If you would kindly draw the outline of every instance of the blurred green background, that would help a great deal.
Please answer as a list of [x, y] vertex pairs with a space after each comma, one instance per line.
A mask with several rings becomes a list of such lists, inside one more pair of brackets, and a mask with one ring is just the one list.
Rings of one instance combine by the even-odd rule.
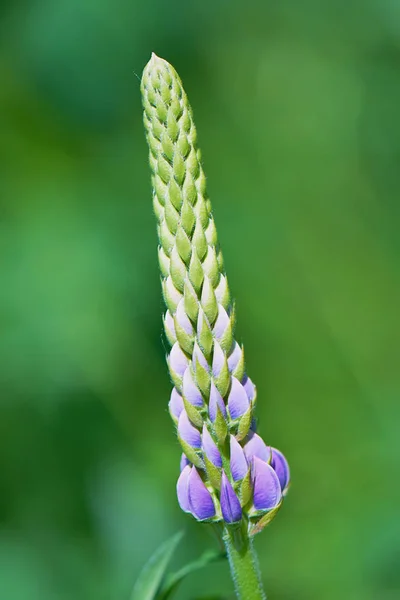
[[[288, 454], [293, 474], [292, 490], [282, 512], [256, 541], [266, 586], [272, 600], [392, 600], [400, 595], [400, 317], [400, 3], [395, 0], [204, 0], [200, 2], [173, 0], [7, 0], [0, 6], [0, 486], [0, 596], [6, 600], [126, 600], [139, 569], [158, 545], [179, 528], [188, 530], [174, 565], [215, 544], [209, 532], [181, 512], [174, 497], [180, 451], [166, 407], [170, 391], [161, 332], [161, 301], [147, 153], [143, 131], [138, 77], [153, 51], [170, 61], [180, 73], [193, 106], [225, 262], [238, 309], [238, 338], [245, 344], [249, 372], [259, 389], [259, 428], [267, 440]], [[177, 595], [181, 600], [218, 592], [233, 597], [227, 565], [216, 565], [187, 579]]]

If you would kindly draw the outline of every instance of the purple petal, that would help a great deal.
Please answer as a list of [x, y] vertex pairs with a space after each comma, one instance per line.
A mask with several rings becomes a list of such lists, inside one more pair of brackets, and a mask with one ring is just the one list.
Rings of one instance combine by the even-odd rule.
[[193, 327], [185, 311], [184, 304], [184, 298], [179, 303], [176, 311], [175, 318], [182, 329], [189, 335], [193, 335], [194, 331], [193, 332]]
[[179, 345], [177, 341], [173, 346], [170, 353], [169, 358], [169, 364], [172, 369], [178, 374], [178, 376], [182, 377], [188, 365], [188, 360], [186, 356]]
[[242, 350], [238, 343], [236, 341], [234, 347], [234, 348], [229, 357], [228, 358], [228, 363], [229, 371], [232, 372], [237, 366], [242, 354]]
[[199, 407], [203, 406], [203, 399], [201, 394], [194, 382], [191, 371], [189, 366], [185, 371], [183, 378], [182, 388], [182, 392], [185, 399], [193, 405]]
[[249, 377], [246, 374], [243, 386], [250, 402], [254, 399], [255, 395], [255, 390], [256, 390], [255, 386]]
[[259, 435], [252, 432], [248, 435], [246, 444], [244, 446], [244, 452], [246, 457], [249, 464], [251, 463], [253, 457], [255, 456], [264, 461], [269, 462], [271, 455], [271, 449], [265, 443]]
[[228, 315], [225, 309], [220, 305], [218, 307], [219, 309], [218, 316], [215, 323], [213, 331], [214, 335], [218, 340], [222, 338], [225, 331], [229, 324], [230, 320]]
[[271, 466], [272, 466], [276, 473], [280, 482], [282, 492], [284, 492], [288, 485], [290, 478], [290, 471], [288, 463], [286, 459], [282, 453], [278, 450], [274, 448], [271, 448], [272, 454]]
[[165, 317], [164, 324], [165, 322], [165, 327], [169, 329], [175, 339], [176, 339], [175, 327], [174, 320], [169, 310], [166, 311]]
[[281, 488], [278, 477], [273, 468], [267, 463], [255, 456], [253, 459], [252, 470], [253, 492], [253, 503], [256, 510], [269, 510], [275, 508], [279, 503], [281, 499]]
[[203, 425], [202, 440], [202, 447], [208, 459], [217, 467], [222, 467], [222, 461], [220, 453], [207, 428], [205, 424]]
[[226, 408], [222, 397], [215, 385], [213, 381], [211, 381], [210, 393], [209, 406], [209, 414], [211, 422], [215, 422], [217, 414], [217, 407], [219, 408], [223, 416], [226, 417]]
[[171, 276], [168, 276], [168, 277], [165, 282], [165, 284], [169, 298], [170, 297], [176, 306], [178, 304], [182, 297], [182, 295], [176, 288], [172, 280]]
[[212, 366], [212, 372], [214, 377], [218, 377], [225, 363], [226, 358], [224, 353], [218, 341], [214, 341], [214, 350]]
[[207, 361], [205, 357], [200, 348], [196, 342], [194, 346], [192, 357], [192, 359], [194, 371], [196, 370], [196, 359], [208, 372], [209, 370], [209, 366]]
[[236, 494], [233, 489], [231, 484], [226, 476], [224, 472], [222, 474], [220, 500], [222, 514], [225, 521], [229, 523], [237, 522], [241, 520], [242, 516], [242, 511], [241, 506]]
[[175, 416], [178, 420], [184, 407], [182, 398], [178, 392], [175, 387], [174, 387], [171, 393], [171, 395], [169, 403], [169, 409], [173, 416]]
[[178, 433], [181, 439], [194, 448], [199, 449], [201, 446], [201, 437], [200, 433], [192, 424], [189, 419], [185, 410], [182, 410], [179, 418], [178, 425]]
[[228, 401], [228, 407], [231, 418], [234, 419], [238, 418], [246, 412], [249, 407], [249, 402], [248, 397], [243, 387], [239, 381], [234, 377], [232, 377], [232, 381], [231, 390], [229, 394]]
[[188, 494], [190, 510], [198, 520], [203, 520], [212, 518], [215, 514], [215, 508], [213, 500], [210, 493], [207, 489], [195, 467], [192, 467], [188, 480]]
[[221, 275], [219, 283], [215, 290], [215, 294], [218, 302], [221, 303], [224, 298], [226, 294], [227, 286], [227, 280], [225, 276]]
[[187, 465], [191, 466], [191, 462], [189, 460], [186, 456], [186, 455], [182, 453], [180, 463], [180, 471], [182, 472]]
[[239, 443], [232, 434], [230, 437], [230, 465], [232, 476], [234, 481], [238, 481], [244, 478], [248, 470], [248, 466], [245, 455], [243, 449]]
[[191, 512], [190, 507], [188, 491], [188, 481], [191, 471], [192, 467], [188, 464], [182, 471], [178, 479], [177, 484], [177, 495], [179, 504], [182, 510], [186, 512]]

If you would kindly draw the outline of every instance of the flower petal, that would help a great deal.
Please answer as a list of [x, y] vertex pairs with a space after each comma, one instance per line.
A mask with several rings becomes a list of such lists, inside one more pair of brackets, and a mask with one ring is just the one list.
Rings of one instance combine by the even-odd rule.
[[192, 467], [188, 480], [188, 494], [190, 510], [198, 520], [203, 520], [212, 518], [215, 514], [215, 508], [213, 500], [210, 493], [203, 482], [195, 467]]
[[238, 481], [244, 478], [248, 470], [248, 466], [244, 452], [242, 447], [232, 434], [230, 437], [230, 467], [232, 475], [234, 481]]
[[214, 349], [212, 367], [212, 372], [214, 377], [218, 377], [225, 363], [226, 358], [224, 353], [219, 343], [215, 339], [214, 344]]
[[232, 381], [231, 388], [228, 399], [228, 407], [231, 418], [234, 419], [238, 418], [246, 412], [249, 407], [249, 402], [248, 397], [243, 387], [239, 381], [234, 377], [232, 377]]
[[205, 424], [203, 425], [202, 440], [202, 447], [207, 457], [216, 467], [221, 468], [222, 466], [222, 459], [219, 451], [208, 430]]
[[223, 337], [225, 331], [229, 324], [230, 320], [228, 315], [225, 309], [219, 304], [218, 308], [219, 308], [218, 316], [213, 329], [214, 336], [219, 340]]
[[176, 310], [175, 317], [179, 325], [188, 335], [192, 336], [194, 333], [193, 327], [189, 318], [186, 313], [184, 305], [184, 299], [182, 298], [178, 305]]
[[179, 419], [179, 417], [184, 407], [182, 398], [178, 392], [175, 387], [174, 387], [171, 393], [169, 404], [168, 404], [171, 415], [177, 419]]
[[186, 465], [182, 471], [178, 479], [177, 484], [177, 495], [179, 504], [182, 510], [186, 512], [191, 512], [190, 508], [188, 490], [188, 481], [191, 471], [192, 467], [190, 465]]
[[200, 407], [203, 406], [203, 398], [199, 390], [194, 382], [190, 367], [187, 367], [183, 376], [182, 389], [183, 395], [187, 401], [191, 403], [194, 406]]
[[288, 463], [286, 459], [282, 453], [278, 450], [274, 448], [271, 448], [272, 454], [271, 466], [272, 466], [276, 473], [280, 482], [282, 493], [286, 490], [290, 479], [290, 471]]
[[254, 398], [256, 394], [256, 388], [250, 378], [246, 375], [243, 385], [249, 400], [251, 402]]
[[221, 484], [220, 501], [222, 514], [225, 521], [229, 523], [232, 523], [240, 521], [242, 517], [242, 511], [240, 503], [238, 498], [234, 490], [225, 473], [223, 471], [222, 475]]
[[189, 363], [188, 359], [184, 353], [181, 349], [177, 341], [173, 346], [170, 353], [169, 358], [169, 362], [170, 368], [181, 377], [182, 377]]
[[194, 347], [192, 357], [193, 368], [195, 372], [196, 370], [196, 360], [199, 362], [202, 367], [208, 371], [209, 371], [209, 366], [207, 361], [203, 353], [197, 343], [194, 344]]
[[228, 363], [229, 371], [232, 372], [236, 367], [240, 359], [242, 354], [242, 350], [240, 346], [237, 342], [235, 342], [233, 350], [228, 358]]
[[253, 503], [256, 510], [269, 510], [275, 508], [279, 503], [281, 499], [281, 488], [278, 477], [273, 468], [267, 463], [255, 456], [253, 458], [252, 470], [253, 492]]
[[249, 464], [251, 463], [253, 457], [255, 456], [266, 462], [269, 462], [271, 457], [271, 449], [265, 443], [259, 435], [251, 431], [247, 438], [246, 444], [244, 446], [244, 452], [246, 457]]
[[178, 433], [181, 439], [194, 448], [199, 449], [201, 446], [201, 437], [200, 433], [192, 424], [189, 419], [185, 410], [182, 410], [179, 418], [178, 425]]
[[211, 381], [210, 393], [209, 406], [209, 414], [211, 422], [215, 422], [217, 414], [217, 407], [219, 408], [223, 416], [226, 417], [226, 408], [222, 397], [215, 385], [213, 381]]

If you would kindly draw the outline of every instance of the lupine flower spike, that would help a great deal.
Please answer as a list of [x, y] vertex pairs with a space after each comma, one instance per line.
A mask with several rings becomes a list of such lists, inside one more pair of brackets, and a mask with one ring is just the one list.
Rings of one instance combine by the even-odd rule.
[[[254, 414], [256, 403], [256, 387], [246, 373], [243, 347], [234, 339], [235, 313], [206, 186], [191, 108], [179, 76], [170, 64], [153, 54], [144, 71], [141, 86], [144, 110], [144, 121], [150, 153], [154, 210], [157, 219], [159, 243], [158, 252], [162, 287], [166, 308], [164, 319], [165, 332], [171, 348], [167, 361], [173, 385], [169, 408], [182, 449], [181, 472], [177, 484], [177, 496], [181, 508], [198, 520], [223, 524], [232, 568], [235, 550], [228, 545], [234, 531], [241, 531], [243, 545], [272, 519], [281, 505], [289, 485], [289, 466], [282, 453], [266, 444], [256, 432]], [[258, 595], [245, 589], [236, 581], [237, 594], [247, 600], [264, 597], [262, 590]], [[254, 573], [260, 589], [259, 575]]]

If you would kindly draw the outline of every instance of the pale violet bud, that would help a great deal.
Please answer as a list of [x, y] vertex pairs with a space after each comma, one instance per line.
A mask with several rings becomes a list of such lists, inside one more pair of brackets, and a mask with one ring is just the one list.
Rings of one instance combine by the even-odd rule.
[[169, 357], [169, 363], [170, 369], [172, 369], [178, 376], [182, 377], [185, 371], [188, 366], [188, 359], [184, 352], [181, 349], [177, 341], [172, 348]]
[[281, 487], [283, 495], [287, 490], [290, 479], [290, 472], [288, 463], [286, 459], [282, 453], [278, 450], [274, 448], [271, 448], [272, 454], [271, 465], [275, 471], [278, 477]]
[[238, 498], [224, 471], [222, 474], [220, 500], [221, 510], [224, 520], [228, 523], [232, 523], [240, 521], [242, 517], [242, 509]]
[[203, 398], [193, 379], [190, 367], [187, 367], [183, 375], [182, 390], [183, 395], [189, 403], [190, 402], [193, 406], [200, 407], [204, 405]]
[[243, 384], [243, 386], [250, 402], [255, 398], [255, 393], [256, 389], [253, 383], [250, 378], [246, 375]]
[[229, 371], [234, 371], [238, 364], [241, 358], [242, 354], [242, 350], [237, 342], [235, 342], [233, 350], [228, 358], [228, 363]]
[[201, 366], [206, 370], [209, 371], [209, 366], [207, 361], [203, 353], [197, 343], [195, 343], [193, 351], [192, 360], [194, 371], [196, 371], [196, 361], [198, 361]]
[[200, 433], [192, 424], [189, 419], [185, 410], [182, 410], [178, 422], [178, 433], [181, 439], [193, 448], [197, 449], [201, 448], [201, 437]]
[[202, 448], [209, 461], [217, 467], [220, 468], [222, 467], [222, 460], [221, 455], [207, 428], [204, 423], [202, 434]]
[[[217, 340], [214, 344], [214, 350], [212, 366], [212, 372], [214, 377], [218, 377], [221, 371], [224, 366], [226, 361], [226, 356]], [[228, 361], [229, 364], [229, 358]]]
[[225, 309], [220, 305], [218, 307], [218, 316], [213, 329], [213, 332], [218, 341], [225, 335], [226, 330], [230, 325], [230, 320], [228, 315]]
[[193, 327], [185, 311], [183, 298], [178, 304], [176, 312], [175, 317], [179, 324], [182, 329], [189, 335], [193, 335]]
[[188, 495], [190, 511], [198, 520], [208, 520], [215, 516], [215, 506], [211, 495], [201, 478], [196, 468], [192, 466], [188, 479]]
[[169, 407], [170, 413], [173, 417], [174, 419], [178, 420], [184, 408], [183, 403], [182, 397], [181, 396], [177, 391], [175, 387], [174, 387], [171, 393], [171, 397], [169, 403]]
[[239, 481], [245, 477], [248, 471], [248, 464], [242, 447], [232, 434], [230, 437], [230, 467], [232, 476], [235, 481]]
[[256, 511], [266, 511], [277, 507], [281, 499], [281, 486], [277, 475], [272, 467], [267, 463], [255, 456], [253, 458], [251, 471], [253, 490], [253, 503]]
[[192, 467], [188, 463], [183, 469], [178, 479], [177, 486], [177, 495], [179, 504], [182, 510], [186, 512], [191, 512], [190, 508], [188, 492], [188, 482]]
[[253, 457], [255, 456], [266, 462], [269, 462], [271, 457], [271, 448], [267, 446], [260, 436], [252, 431], [248, 436], [246, 442], [244, 446], [244, 453], [246, 457], [249, 464], [251, 463]]
[[241, 383], [234, 377], [232, 377], [232, 381], [231, 388], [228, 399], [228, 408], [231, 419], [236, 419], [240, 417], [248, 410], [249, 406], [249, 400], [245, 390]]
[[214, 382], [211, 382], [210, 394], [209, 405], [209, 414], [211, 422], [215, 422], [217, 414], [217, 406], [225, 418], [226, 416], [226, 408], [222, 397], [215, 385]]

